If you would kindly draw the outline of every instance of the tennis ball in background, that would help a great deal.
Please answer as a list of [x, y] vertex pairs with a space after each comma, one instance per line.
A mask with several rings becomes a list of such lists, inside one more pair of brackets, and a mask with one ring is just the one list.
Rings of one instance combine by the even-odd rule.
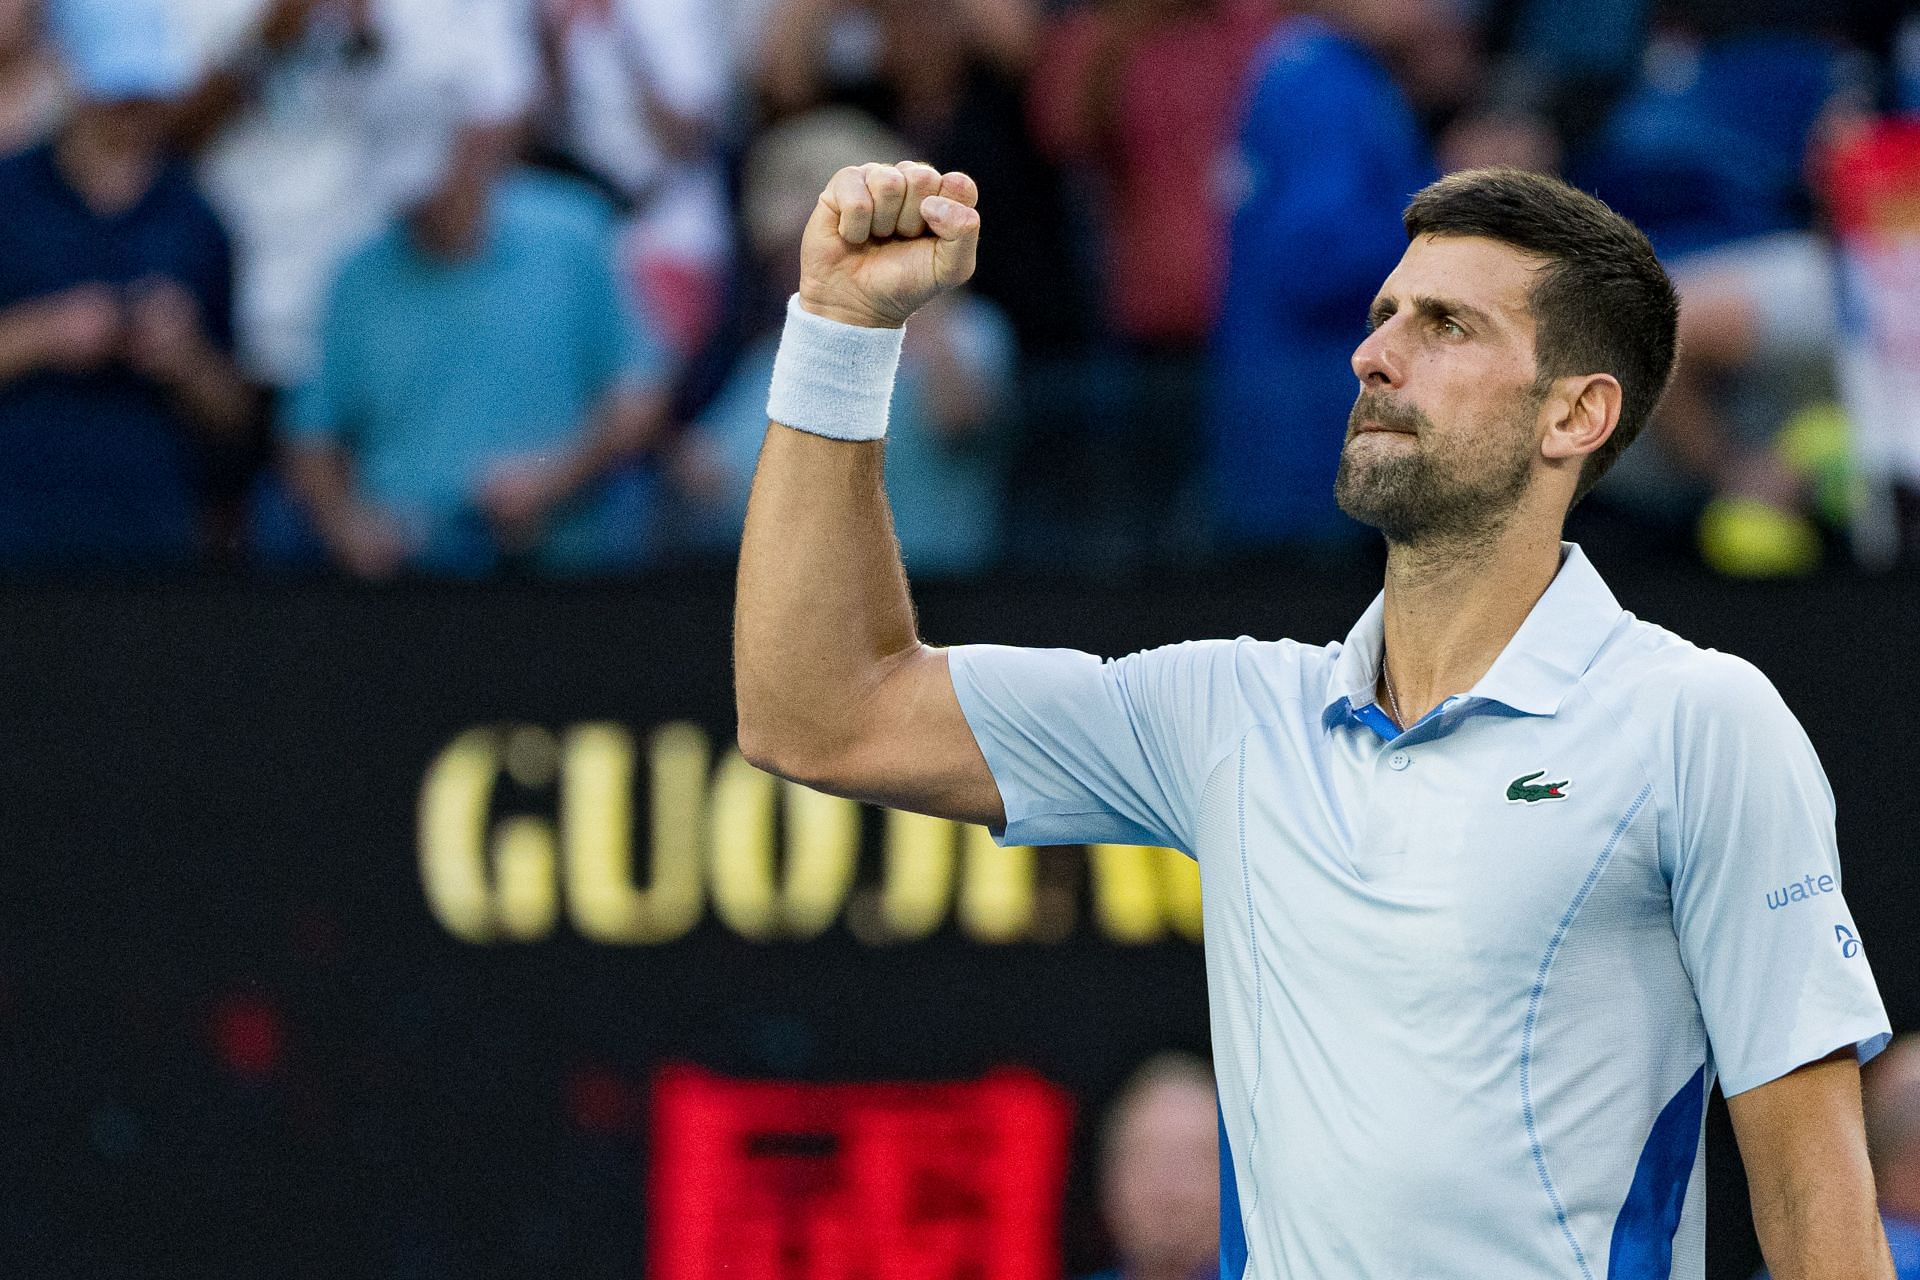
[[1698, 526], [1698, 544], [1705, 562], [1717, 572], [1734, 578], [1759, 579], [1804, 576], [1818, 567], [1823, 549], [1817, 530], [1807, 518], [1752, 498], [1718, 497], [1707, 503]]

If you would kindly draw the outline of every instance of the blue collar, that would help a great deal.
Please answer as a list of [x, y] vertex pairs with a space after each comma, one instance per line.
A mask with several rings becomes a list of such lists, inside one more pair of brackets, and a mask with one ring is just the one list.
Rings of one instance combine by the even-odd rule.
[[[1467, 699], [1494, 702], [1528, 715], [1553, 715], [1570, 689], [1577, 683], [1625, 612], [1577, 544], [1562, 542], [1560, 570], [1486, 674], [1466, 695]], [[1376, 703], [1379, 663], [1383, 646], [1384, 592], [1377, 596], [1349, 633], [1329, 674], [1323, 716], [1328, 721], [1355, 715]]]

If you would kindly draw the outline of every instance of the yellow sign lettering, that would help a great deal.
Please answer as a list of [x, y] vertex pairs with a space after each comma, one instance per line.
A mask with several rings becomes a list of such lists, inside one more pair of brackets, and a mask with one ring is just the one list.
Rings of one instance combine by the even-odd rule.
[[[646, 740], [644, 774], [635, 737], [621, 725], [591, 721], [560, 735], [530, 724], [479, 727], [458, 735], [430, 764], [423, 783], [417, 817], [420, 872], [428, 908], [450, 935], [473, 944], [538, 941], [550, 935], [562, 910], [582, 938], [609, 945], [661, 945], [684, 937], [698, 925], [709, 901], [720, 924], [754, 941], [815, 938], [842, 920], [857, 939], [875, 945], [914, 941], [937, 933], [951, 914], [964, 936], [985, 944], [1058, 942], [1076, 927], [1078, 883], [1051, 860], [1043, 879], [1036, 849], [997, 846], [986, 829], [896, 810], [884, 814], [879, 883], [853, 891], [861, 850], [861, 806], [762, 774], [730, 747], [716, 765], [709, 736], [692, 723], [663, 724]], [[1097, 844], [1087, 849], [1093, 923], [1114, 942], [1145, 945], [1172, 936], [1198, 942], [1203, 928], [1199, 879], [1193, 860], [1173, 850]], [[503, 775], [525, 796], [551, 795], [552, 813], [495, 813], [496, 792]], [[649, 818], [635, 820], [643, 796]]]
[[[859, 817], [857, 804], [778, 780], [754, 768], [734, 749], [723, 758], [710, 796], [712, 893], [716, 913], [733, 931], [753, 940], [814, 937], [825, 930], [836, 917], [850, 889], [858, 851]], [[776, 803], [784, 810], [786, 842], [785, 876], [781, 876], [775, 866]]]
[[703, 906], [701, 844], [709, 751], [705, 733], [690, 724], [666, 724], [654, 734], [650, 752], [652, 817], [648, 844], [651, 884], [643, 890], [634, 883], [634, 833], [635, 745], [630, 735], [618, 725], [598, 723], [577, 726], [566, 735], [562, 756], [560, 810], [569, 913], [575, 927], [586, 939], [609, 944], [659, 944], [681, 938], [697, 924]]
[[499, 771], [501, 751], [498, 736], [493, 730], [481, 728], [462, 733], [436, 758], [427, 773], [418, 808], [418, 847], [423, 884], [430, 910], [451, 935], [470, 943], [493, 942], [500, 934], [487, 860], [492, 792]]

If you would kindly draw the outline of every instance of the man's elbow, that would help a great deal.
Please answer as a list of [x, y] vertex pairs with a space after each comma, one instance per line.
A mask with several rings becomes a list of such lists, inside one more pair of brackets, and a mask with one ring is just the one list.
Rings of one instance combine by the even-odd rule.
[[786, 776], [783, 767], [788, 759], [778, 737], [768, 732], [742, 714], [739, 718], [736, 738], [737, 746], [743, 758], [756, 769], [782, 777]]
[[798, 727], [777, 728], [768, 726], [764, 720], [751, 717], [743, 710], [738, 719], [737, 744], [743, 758], [756, 769], [819, 791], [839, 792], [846, 782], [833, 762], [840, 754], [828, 748], [824, 735]]

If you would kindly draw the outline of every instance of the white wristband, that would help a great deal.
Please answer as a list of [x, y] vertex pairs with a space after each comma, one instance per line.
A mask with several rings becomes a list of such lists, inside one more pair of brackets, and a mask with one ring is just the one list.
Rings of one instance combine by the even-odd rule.
[[905, 328], [870, 328], [833, 321], [804, 310], [796, 293], [789, 300], [785, 325], [772, 376], [767, 411], [770, 421], [829, 438], [853, 441], [873, 440], [884, 437]]

